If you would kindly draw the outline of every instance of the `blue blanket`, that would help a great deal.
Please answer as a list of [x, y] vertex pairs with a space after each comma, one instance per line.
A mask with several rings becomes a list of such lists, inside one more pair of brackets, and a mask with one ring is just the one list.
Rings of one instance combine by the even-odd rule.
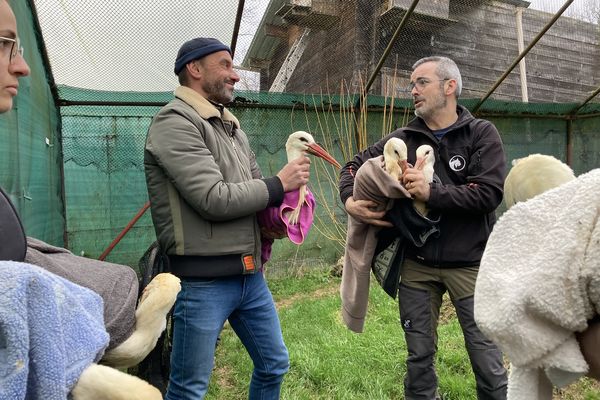
[[96, 293], [61, 278], [33, 265], [23, 263], [0, 261], [0, 399], [55, 400], [66, 399], [84, 369], [101, 358], [110, 338], [104, 328], [102, 299]]

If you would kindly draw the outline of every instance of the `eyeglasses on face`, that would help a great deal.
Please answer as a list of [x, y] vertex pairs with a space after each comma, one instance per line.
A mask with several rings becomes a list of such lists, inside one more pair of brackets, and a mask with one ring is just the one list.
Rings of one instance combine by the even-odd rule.
[[9, 62], [12, 64], [17, 56], [18, 55], [24, 56], [23, 55], [24, 50], [20, 43], [20, 38], [12, 38], [4, 37], [0, 36], [0, 52], [5, 55], [8, 51], [9, 57]]
[[412, 92], [412, 90], [416, 87], [419, 91], [423, 90], [426, 86], [433, 82], [438, 82], [450, 80], [450, 78], [438, 79], [433, 81], [426, 78], [418, 78], [417, 80], [408, 84], [407, 89], [408, 92]]

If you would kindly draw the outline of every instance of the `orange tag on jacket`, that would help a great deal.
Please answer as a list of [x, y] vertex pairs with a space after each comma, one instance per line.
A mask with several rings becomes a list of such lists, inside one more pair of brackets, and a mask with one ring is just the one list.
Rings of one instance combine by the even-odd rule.
[[245, 272], [251, 273], [255, 270], [255, 266], [253, 256], [251, 255], [245, 255], [247, 256], [243, 256], [243, 261]]

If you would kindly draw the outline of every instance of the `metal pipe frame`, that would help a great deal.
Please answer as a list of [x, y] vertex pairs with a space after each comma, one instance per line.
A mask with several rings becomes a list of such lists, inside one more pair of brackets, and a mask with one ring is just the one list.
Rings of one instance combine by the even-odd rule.
[[364, 89], [364, 96], [366, 96], [388, 56], [402, 29], [406, 24], [412, 15], [413, 12], [420, 0], [413, 0], [413, 1], [393, 35], [389, 42], [380, 59]]
[[232, 53], [232, 59], [235, 54], [236, 47], [237, 43], [237, 38], [238, 40], [240, 26], [245, 4], [245, 0], [239, 0], [238, 5], [238, 7], [236, 15], [236, 19], [234, 25], [234, 29], [232, 35], [231, 46], [230, 46]]
[[569, 113], [569, 115], [574, 116], [587, 104], [595, 97], [599, 94], [600, 94], [600, 87], [598, 87], [589, 97], [576, 107]]

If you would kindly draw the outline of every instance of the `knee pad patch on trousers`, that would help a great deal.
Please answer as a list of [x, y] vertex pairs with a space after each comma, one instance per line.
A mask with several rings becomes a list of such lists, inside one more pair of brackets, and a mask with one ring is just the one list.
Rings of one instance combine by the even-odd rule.
[[407, 333], [411, 332], [424, 334], [428, 336], [432, 335], [431, 314], [430, 295], [427, 290], [414, 288], [401, 284], [399, 291], [399, 302], [401, 323], [403, 330]]

